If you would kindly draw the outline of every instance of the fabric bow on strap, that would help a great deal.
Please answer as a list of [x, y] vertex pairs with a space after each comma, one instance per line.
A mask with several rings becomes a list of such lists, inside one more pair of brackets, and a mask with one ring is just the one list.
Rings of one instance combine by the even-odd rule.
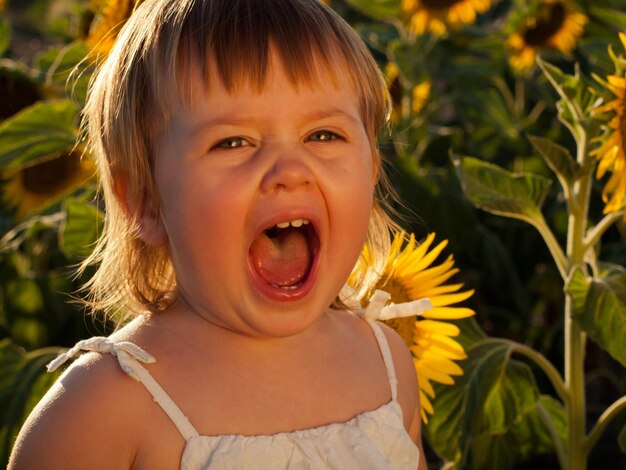
[[362, 314], [365, 318], [375, 320], [388, 320], [396, 318], [400, 318], [418, 315], [434, 307], [428, 298], [424, 298], [402, 303], [386, 305], [392, 296], [388, 292], [380, 290], [376, 290], [370, 299], [369, 305]]
[[140, 381], [139, 377], [132, 366], [134, 361], [140, 361], [144, 363], [155, 363], [155, 358], [134, 344], [129, 342], [113, 342], [104, 337], [95, 337], [80, 341], [73, 347], [66, 352], [60, 355], [47, 365], [48, 372], [52, 372], [79, 352], [82, 351], [91, 351], [105, 353], [110, 353], [117, 357], [119, 363], [123, 371], [125, 372], [136, 380]]

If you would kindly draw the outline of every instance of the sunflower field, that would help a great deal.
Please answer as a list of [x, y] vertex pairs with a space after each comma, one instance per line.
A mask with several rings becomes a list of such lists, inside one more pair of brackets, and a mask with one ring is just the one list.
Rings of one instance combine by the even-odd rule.
[[[545, 469], [626, 468], [626, 0], [325, 0], [361, 34], [384, 71], [394, 106], [389, 130], [379, 140], [393, 184], [402, 201], [402, 225], [408, 233], [395, 234], [388, 262], [379, 269], [376, 288], [384, 293], [356, 292], [363, 306], [375, 301], [391, 304], [431, 299], [432, 310], [388, 322], [404, 339], [412, 352], [420, 385], [424, 442], [430, 469]], [[6, 464], [13, 442], [26, 416], [59, 374], [46, 372], [46, 364], [80, 339], [112, 332], [114, 322], [87, 316], [77, 298], [91, 271], [75, 269], [94, 247], [106, 216], [81, 123], [81, 113], [93, 69], [114, 45], [117, 33], [140, 0], [0, 0], [0, 467]], [[352, 276], [367, 276], [367, 247]]]

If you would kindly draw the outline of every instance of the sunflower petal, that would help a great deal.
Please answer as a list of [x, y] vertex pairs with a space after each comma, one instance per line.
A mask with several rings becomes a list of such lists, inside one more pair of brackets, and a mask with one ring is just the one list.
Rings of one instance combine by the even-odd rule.
[[425, 378], [419, 378], [418, 376], [419, 385], [420, 389], [427, 395], [432, 398], [436, 397], [435, 396], [435, 392], [433, 387], [429, 380]]
[[423, 318], [439, 320], [452, 320], [466, 318], [473, 316], [475, 313], [474, 311], [468, 308], [454, 307], [437, 307], [423, 313], [422, 316]]
[[453, 358], [455, 355], [457, 359], [464, 359], [467, 357], [463, 348], [460, 344], [451, 338], [447, 336], [441, 335], [431, 335], [428, 340], [428, 347], [435, 347], [439, 348], [444, 351], [446, 356]]
[[420, 391], [420, 403], [421, 405], [428, 413], [433, 414], [434, 410], [430, 401], [426, 395], [426, 394]]
[[432, 320], [425, 320], [417, 322], [416, 327], [417, 331], [422, 331], [441, 334], [444, 334], [448, 336], [458, 336], [460, 332], [459, 328], [455, 325], [438, 321]]
[[438, 296], [434, 296], [431, 300], [434, 307], [438, 307], [445, 306], [458, 303], [463, 301], [467, 299], [472, 296], [474, 292], [473, 290], [463, 292], [454, 294], [450, 294]]
[[416, 363], [415, 365], [417, 373], [426, 377], [426, 378], [441, 384], [450, 385], [454, 384], [454, 381], [450, 375], [435, 368], [429, 367], [427, 363], [422, 362], [420, 363]]
[[465, 286], [461, 283], [457, 284], [452, 284], [434, 287], [429, 289], [424, 289], [424, 297], [434, 297], [439, 295], [448, 294], [455, 292], [464, 287]]
[[[620, 211], [626, 206], [626, 151], [625, 147], [626, 139], [626, 77], [622, 75], [608, 75], [605, 81], [599, 80], [610, 92], [619, 98], [597, 109], [595, 114], [612, 113], [610, 120], [605, 127], [605, 131], [601, 138], [602, 144], [591, 153], [599, 161], [596, 171], [596, 178], [601, 179], [610, 174], [602, 191], [602, 199], [605, 205], [602, 213], [607, 214]], [[626, 35], [620, 33], [620, 40], [626, 50]], [[617, 60], [614, 55], [609, 48], [610, 54], [613, 60]], [[623, 218], [626, 220], [626, 213]]]

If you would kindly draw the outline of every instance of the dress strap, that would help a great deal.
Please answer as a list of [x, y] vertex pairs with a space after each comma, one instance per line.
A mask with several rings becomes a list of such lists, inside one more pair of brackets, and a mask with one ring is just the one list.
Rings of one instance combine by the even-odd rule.
[[398, 382], [391, 352], [387, 339], [379, 324], [374, 320], [369, 319], [367, 320], [373, 331], [378, 343], [379, 348], [385, 364], [390, 385], [392, 401], [396, 401], [397, 397], [397, 388]]
[[52, 372], [80, 351], [91, 351], [103, 353], [109, 353], [117, 357], [121, 369], [131, 377], [143, 384], [152, 396], [154, 400], [168, 416], [186, 441], [200, 435], [179, 408], [164, 390], [140, 363], [153, 363], [157, 361], [149, 354], [131, 342], [113, 342], [104, 337], [94, 337], [79, 342], [72, 348], [65, 353], [61, 354], [47, 366], [48, 371]]
[[139, 378], [139, 380], [151, 394], [154, 400], [163, 410], [168, 416], [186, 441], [192, 438], [200, 435], [180, 409], [170, 397], [142, 365], [135, 361], [134, 371]]
[[397, 303], [390, 302], [391, 298], [391, 294], [382, 290], [376, 290], [369, 299], [369, 303], [366, 309], [358, 312], [359, 315], [368, 319], [381, 320], [387, 320], [412, 316], [420, 315], [424, 312], [432, 309], [434, 304], [427, 298], [423, 298], [401, 303]]
[[[359, 316], [366, 319], [370, 325], [375, 335], [386, 366], [390, 384], [392, 399], [395, 401], [397, 397], [397, 386], [398, 382], [395, 371], [393, 360], [386, 336], [379, 325], [375, 320], [387, 320], [421, 315], [424, 312], [433, 308], [432, 302], [427, 298], [416, 299], [412, 301], [394, 304], [391, 300], [391, 294], [382, 290], [375, 290], [373, 294], [369, 297], [369, 302], [366, 309], [361, 309], [357, 308], [355, 313]], [[355, 291], [345, 285], [344, 288], [347, 292], [348, 299], [354, 300]]]

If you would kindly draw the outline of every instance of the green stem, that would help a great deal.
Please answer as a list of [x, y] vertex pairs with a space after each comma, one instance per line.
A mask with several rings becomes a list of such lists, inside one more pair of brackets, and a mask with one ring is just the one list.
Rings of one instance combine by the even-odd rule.
[[585, 337], [577, 321], [572, 318], [573, 308], [571, 297], [567, 296], [565, 307], [566, 312], [565, 329], [565, 367], [566, 387], [570, 394], [570, 400], [566, 405], [568, 417], [568, 456], [569, 470], [581, 470], [586, 469], [587, 455], [583, 445], [585, 437], [585, 431], [586, 421], [584, 377], [584, 357]]
[[[569, 470], [584, 470], [587, 466], [587, 452], [584, 445], [585, 441], [586, 417], [586, 405], [584, 377], [584, 360], [586, 336], [579, 323], [574, 317], [573, 300], [570, 295], [566, 293], [565, 302], [565, 385], [569, 393], [570, 399], [566, 404], [568, 419], [568, 425], [567, 466]], [[588, 209], [591, 184], [591, 175], [590, 173], [576, 181], [572, 189], [572, 200], [569, 206], [569, 215], [567, 245], [566, 254], [570, 267], [580, 266], [584, 268], [584, 257], [586, 249], [584, 241], [588, 215]], [[588, 139], [586, 130], [580, 125], [577, 130], [577, 159], [579, 164], [584, 167], [584, 162], [587, 157]]]
[[510, 341], [514, 352], [524, 355], [536, 364], [546, 375], [550, 380], [557, 393], [563, 402], [567, 403], [570, 399], [568, 390], [567, 390], [560, 374], [550, 361], [547, 360], [543, 355], [531, 348], [522, 344]]
[[26, 353], [24, 357], [29, 360], [42, 356], [50, 356], [53, 358], [59, 354], [66, 352], [69, 348], [55, 347], [46, 347], [44, 348], [40, 348]]
[[624, 211], [616, 211], [608, 214], [594, 227], [588, 232], [584, 240], [585, 250], [586, 251], [591, 248], [593, 248], [600, 239], [605, 232], [609, 228], [624, 215]]
[[515, 116], [520, 116], [524, 113], [525, 95], [525, 87], [524, 80], [518, 78], [515, 83]]
[[516, 110], [516, 102], [515, 98], [511, 92], [505, 81], [502, 77], [496, 77], [493, 81], [494, 85], [500, 93], [506, 104], [507, 108], [515, 112]]
[[566, 279], [570, 268], [568, 260], [559, 243], [551, 230], [547, 224], [542, 214], [540, 212], [539, 216], [534, 219], [529, 221], [539, 232], [544, 240], [556, 264], [562, 279]]
[[600, 417], [589, 434], [584, 446], [587, 453], [591, 450], [611, 420], [617, 416], [621, 411], [626, 410], [626, 396], [623, 396], [606, 409], [604, 413]]
[[532, 109], [528, 114], [526, 119], [524, 121], [524, 128], [528, 127], [536, 122], [543, 111], [544, 111], [546, 107], [545, 102], [539, 101]]

